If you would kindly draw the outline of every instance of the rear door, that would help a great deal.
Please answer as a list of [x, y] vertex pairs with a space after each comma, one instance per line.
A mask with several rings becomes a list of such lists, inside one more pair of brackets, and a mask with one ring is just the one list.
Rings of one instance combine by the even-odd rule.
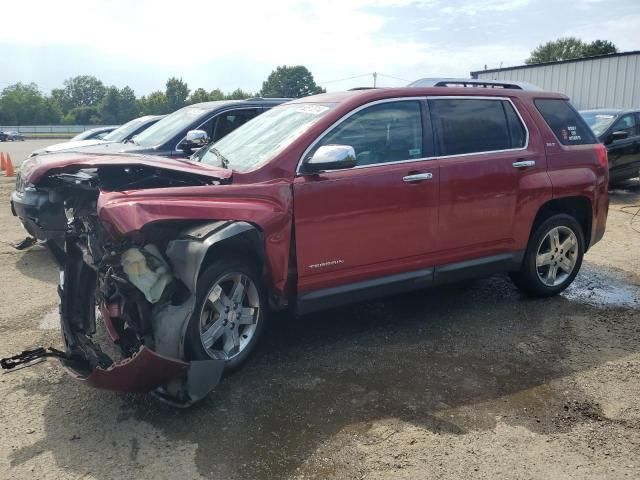
[[438, 245], [441, 264], [449, 264], [513, 251], [523, 248], [516, 240], [516, 217], [521, 200], [526, 200], [527, 188], [532, 186], [538, 189], [536, 182], [528, 183], [527, 178], [546, 172], [545, 154], [535, 148], [530, 140], [530, 129], [525, 124], [513, 101], [508, 98], [466, 96], [462, 97], [432, 97], [428, 99], [435, 137], [436, 151], [440, 166], [440, 177]]
[[316, 149], [324, 145], [348, 145], [353, 147], [357, 156], [357, 166], [353, 168], [298, 176], [294, 183], [295, 234], [299, 293], [303, 293], [374, 279], [407, 272], [415, 272], [434, 265], [429, 255], [436, 250], [438, 207], [438, 164], [432, 157], [433, 147], [430, 126], [425, 112], [423, 99], [396, 99], [371, 103], [349, 114], [327, 131], [305, 154], [303, 162], [312, 156]]

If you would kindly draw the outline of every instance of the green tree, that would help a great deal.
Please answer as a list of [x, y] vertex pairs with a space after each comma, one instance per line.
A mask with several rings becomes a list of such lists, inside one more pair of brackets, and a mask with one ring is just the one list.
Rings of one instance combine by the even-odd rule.
[[107, 87], [106, 93], [98, 105], [98, 109], [101, 119], [101, 123], [106, 124], [116, 124], [119, 122], [120, 110], [120, 92], [116, 86]]
[[65, 124], [88, 125], [93, 124], [93, 125], [101, 123], [101, 116], [98, 106], [79, 106], [81, 107], [76, 107], [71, 110], [64, 116], [63, 121]]
[[162, 115], [169, 112], [167, 98], [164, 92], [156, 91], [148, 95], [140, 98], [139, 102], [139, 111], [146, 115]]
[[617, 46], [611, 42], [607, 40], [596, 40], [586, 45], [582, 56], [592, 56], [609, 54], [613, 54], [618, 52]]
[[54, 89], [51, 94], [59, 103], [62, 109], [65, 114], [77, 107], [86, 106], [97, 106], [106, 93], [106, 89], [103, 83], [93, 76], [84, 75], [78, 76], [65, 80], [63, 89]]
[[230, 93], [225, 95], [223, 99], [230, 100], [239, 100], [249, 98], [253, 96], [251, 93], [243, 91], [242, 89], [238, 88], [237, 89]]
[[264, 97], [278, 97], [297, 98], [324, 92], [326, 91], [315, 83], [313, 76], [307, 68], [301, 65], [289, 67], [285, 65], [276, 68], [263, 83], [260, 94]]
[[136, 96], [134, 90], [128, 86], [124, 86], [119, 92], [120, 100], [118, 123], [124, 123], [141, 115], [138, 108]]
[[185, 106], [190, 91], [187, 84], [181, 79], [173, 77], [167, 80], [166, 85], [166, 93], [167, 105], [170, 112], [174, 111]]
[[219, 89], [215, 89], [210, 92], [209, 96], [209, 100], [211, 101], [215, 101], [224, 100], [225, 98], [225, 94]]
[[36, 84], [32, 83], [28, 84], [19, 83], [9, 86], [2, 90], [0, 97], [0, 122], [4, 124], [13, 124], [20, 125], [57, 123], [60, 119], [60, 110], [41, 93]]
[[596, 55], [616, 53], [617, 49], [613, 43], [605, 40], [596, 40], [590, 43], [586, 43], [579, 39], [574, 37], [565, 37], [538, 46], [531, 53], [529, 58], [525, 60], [525, 64], [533, 64], [580, 58]]
[[208, 102], [210, 98], [209, 94], [206, 90], [202, 88], [198, 88], [190, 95], [188, 103], [192, 104], [204, 102]]

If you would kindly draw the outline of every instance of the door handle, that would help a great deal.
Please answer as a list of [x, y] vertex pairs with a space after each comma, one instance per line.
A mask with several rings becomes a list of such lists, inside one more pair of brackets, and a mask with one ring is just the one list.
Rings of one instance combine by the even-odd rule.
[[420, 174], [414, 174], [403, 177], [403, 182], [408, 183], [424, 181], [425, 180], [429, 180], [433, 178], [433, 174], [431, 173], [422, 173]]
[[536, 165], [536, 162], [533, 160], [518, 160], [520, 161], [513, 162], [512, 165], [515, 168], [523, 168], [532, 167]]

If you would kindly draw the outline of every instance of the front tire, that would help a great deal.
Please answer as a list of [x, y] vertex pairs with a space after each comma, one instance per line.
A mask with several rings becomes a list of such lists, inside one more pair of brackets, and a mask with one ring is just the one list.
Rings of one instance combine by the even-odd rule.
[[219, 260], [207, 268], [198, 280], [196, 300], [196, 306], [187, 328], [186, 343], [186, 352], [192, 360], [225, 359], [225, 371], [233, 370], [245, 362], [254, 349], [264, 329], [266, 319], [267, 301], [261, 277], [257, 268], [248, 262], [233, 257]]
[[580, 225], [573, 216], [563, 214], [557, 214], [547, 219], [538, 226], [530, 238], [522, 265], [521, 270], [510, 274], [512, 280], [518, 288], [530, 295], [538, 297], [547, 297], [556, 295], [566, 289], [574, 280], [581, 266], [585, 249], [584, 234]]

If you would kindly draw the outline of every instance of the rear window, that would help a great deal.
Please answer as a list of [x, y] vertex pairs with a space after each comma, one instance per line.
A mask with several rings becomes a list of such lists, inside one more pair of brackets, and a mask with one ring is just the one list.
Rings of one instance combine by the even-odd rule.
[[498, 99], [458, 99], [444, 98], [429, 100], [429, 108], [436, 133], [439, 155], [445, 156], [487, 152], [523, 148], [526, 142], [526, 131], [521, 121], [509, 101]]
[[573, 145], [592, 144], [597, 143], [595, 136], [583, 119], [573, 107], [566, 100], [556, 99], [536, 99], [535, 104], [540, 113], [559, 141], [564, 145]]

